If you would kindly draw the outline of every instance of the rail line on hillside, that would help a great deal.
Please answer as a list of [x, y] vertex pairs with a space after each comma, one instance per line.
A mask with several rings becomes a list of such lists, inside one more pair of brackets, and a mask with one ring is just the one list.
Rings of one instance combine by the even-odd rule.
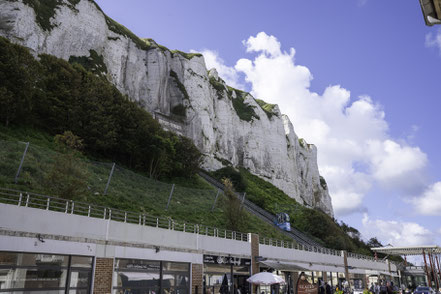
[[[291, 231], [289, 232], [282, 229], [275, 225], [274, 221], [276, 218], [276, 216], [258, 206], [252, 202], [246, 199], [247, 198], [243, 199], [243, 196], [236, 192], [235, 195], [242, 201], [245, 208], [251, 213], [256, 216], [260, 219], [270, 224], [276, 228], [286, 236], [293, 239], [298, 243], [304, 246], [309, 247], [314, 247], [321, 248], [322, 246], [308, 237], [303, 233], [296, 229], [291, 226]], [[200, 171], [199, 170], [198, 174], [209, 183], [213, 186], [223, 191], [225, 187], [215, 179], [210, 176], [204, 172]]]

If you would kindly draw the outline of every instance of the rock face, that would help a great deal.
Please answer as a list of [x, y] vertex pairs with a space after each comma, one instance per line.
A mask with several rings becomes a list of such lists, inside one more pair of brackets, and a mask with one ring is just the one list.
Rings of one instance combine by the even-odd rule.
[[92, 0], [59, 0], [50, 19], [39, 13], [38, 8], [25, 5], [30, 1], [16, 0], [0, 0], [0, 35], [29, 48], [35, 55], [46, 53], [68, 60], [82, 57], [93, 64], [98, 58], [103, 64], [96, 64], [103, 74], [120, 90], [152, 113], [164, 127], [193, 139], [194, 143], [205, 156], [204, 167], [209, 170], [215, 170], [229, 164], [242, 167], [270, 182], [303, 205], [320, 209], [332, 216], [333, 212], [331, 201], [325, 180], [321, 178], [318, 171], [316, 147], [298, 138], [288, 117], [282, 114], [276, 105], [260, 105], [250, 94], [228, 87], [218, 76], [216, 70], [207, 71], [203, 57], [197, 54], [188, 54], [177, 51], [171, 51], [149, 40], [141, 40], [106, 16]]

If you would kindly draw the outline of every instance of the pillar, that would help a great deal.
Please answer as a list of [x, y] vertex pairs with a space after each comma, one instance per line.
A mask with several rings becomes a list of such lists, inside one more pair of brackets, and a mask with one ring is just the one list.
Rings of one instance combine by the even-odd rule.
[[[251, 275], [255, 274], [259, 272], [259, 265], [257, 260], [256, 259], [259, 255], [259, 235], [257, 234], [251, 233], [250, 235], [249, 233], [249, 238], [251, 245]], [[257, 291], [257, 286], [253, 284], [252, 289], [252, 293], [256, 293]]]
[[94, 285], [93, 290], [93, 294], [110, 294], [112, 289], [112, 281], [114, 262], [114, 258], [96, 258], [95, 264]]
[[348, 282], [351, 287], [352, 287], [352, 285], [350, 281], [349, 273], [348, 262], [347, 255], [347, 251], [342, 250], [342, 255], [344, 259], [345, 276], [346, 281]]
[[203, 265], [201, 264], [192, 264], [191, 267], [191, 281], [192, 289], [191, 293], [192, 293], [196, 294], [196, 287], [197, 289], [197, 294], [201, 294], [203, 290]]

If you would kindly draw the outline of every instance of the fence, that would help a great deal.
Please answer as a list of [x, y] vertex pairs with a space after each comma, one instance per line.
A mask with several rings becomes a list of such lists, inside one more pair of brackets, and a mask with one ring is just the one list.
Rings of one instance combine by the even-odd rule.
[[[210, 222], [216, 222], [216, 216], [222, 213], [216, 206], [220, 189], [199, 189], [187, 188], [154, 180], [136, 173], [112, 163], [93, 161], [83, 158], [77, 158], [74, 163], [77, 169], [81, 169], [87, 179], [87, 190], [84, 197], [87, 202], [67, 200], [35, 193], [21, 192], [17, 190], [0, 188], [0, 202], [55, 211], [82, 215], [157, 227], [195, 233], [217, 237], [247, 241], [247, 234], [224, 230], [209, 226]], [[7, 186], [17, 181], [16, 187], [21, 187], [35, 191], [46, 191], [44, 185], [48, 180], [47, 175], [54, 171], [56, 167], [60, 165], [59, 159], [62, 154], [52, 150], [24, 142], [15, 142], [0, 140], [0, 185]], [[304, 245], [287, 241], [265, 238], [259, 238], [260, 244], [335, 255], [341, 255], [340, 251], [330, 249], [317, 246], [304, 236], [297, 233], [294, 239], [298, 241], [308, 240]], [[175, 218], [184, 219], [193, 219], [209, 225], [198, 225], [174, 221], [171, 217], [162, 217], [172, 213]], [[273, 218], [272, 215], [246, 200], [244, 206], [257, 210], [269, 220]], [[348, 257], [376, 260], [372, 257], [348, 252]], [[116, 202], [121, 209], [111, 209]]]
[[213, 227], [197, 224], [178, 222], [171, 218], [161, 217], [156, 217], [143, 213], [130, 212], [78, 201], [73, 201], [35, 193], [25, 192], [17, 190], [4, 188], [0, 188], [0, 203], [47, 210], [52, 211], [85, 216], [90, 217], [116, 221], [154, 227], [203, 235], [240, 241], [248, 242], [248, 234], [234, 231], [220, 229]]
[[[60, 191], [48, 189], [64, 181], [80, 181], [81, 183], [75, 186], [83, 186], [80, 197], [71, 198], [66, 195], [62, 197], [113, 207], [117, 206], [123, 210], [143, 212], [158, 216], [171, 215], [175, 218], [188, 220], [194, 222], [202, 222], [214, 225], [215, 221], [212, 216], [220, 217], [222, 213], [215, 201], [218, 196], [218, 190], [208, 186], [204, 189], [188, 188], [158, 181], [129, 170], [110, 162], [93, 161], [80, 156], [73, 158], [63, 159], [64, 154], [32, 144], [22, 142], [0, 141], [0, 186], [40, 192], [44, 194], [52, 193], [61, 195]], [[67, 178], [60, 178], [63, 173], [68, 174]], [[26, 145], [28, 147], [25, 154]]]

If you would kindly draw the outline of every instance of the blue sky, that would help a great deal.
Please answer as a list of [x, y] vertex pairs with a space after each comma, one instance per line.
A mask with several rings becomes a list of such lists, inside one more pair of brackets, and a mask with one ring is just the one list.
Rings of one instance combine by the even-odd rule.
[[[141, 37], [148, 37], [169, 48], [185, 51], [196, 50], [207, 55], [207, 65], [219, 67], [221, 76], [226, 80], [269, 102], [278, 103], [284, 113], [290, 115], [297, 133], [318, 146], [320, 170], [326, 176], [335, 205], [338, 218], [359, 229], [366, 238], [376, 235], [384, 242], [398, 246], [422, 243], [441, 243], [441, 182], [441, 152], [441, 137], [438, 129], [441, 124], [440, 108], [441, 88], [441, 31], [436, 27], [425, 27], [418, 0], [320, 0], [283, 0], [275, 1], [253, 0], [163, 0], [159, 1], [133, 0], [125, 3], [121, 1], [97, 0], [105, 13]], [[285, 81], [262, 82], [278, 71]], [[348, 152], [336, 151], [337, 142], [341, 147]], [[308, 128], [312, 122], [317, 122], [317, 128]], [[317, 113], [311, 112], [312, 107], [317, 107]]]

